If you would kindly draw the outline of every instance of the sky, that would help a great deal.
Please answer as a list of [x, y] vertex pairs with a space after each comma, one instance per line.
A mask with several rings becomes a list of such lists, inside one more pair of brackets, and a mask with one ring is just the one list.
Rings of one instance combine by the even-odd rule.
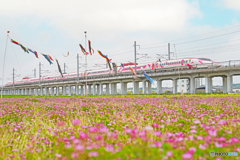
[[[137, 47], [138, 59], [138, 63], [155, 61], [160, 57], [156, 54], [166, 57], [167, 51], [167, 44], [171, 43], [171, 58], [189, 57], [208, 58], [219, 62], [233, 60], [240, 60], [239, 48], [240, 42], [240, 0], [130, 0], [90, 0], [86, 1], [80, 0], [60, 0], [56, 1], [42, 0], [6, 0], [1, 2], [0, 9], [0, 72], [1, 82], [5, 83], [12, 80], [12, 70], [15, 69], [15, 79], [20, 79], [26, 76], [32, 77], [34, 74], [33, 70], [37, 69], [37, 77], [39, 74], [39, 63], [41, 61], [42, 75], [55, 75], [59, 74], [55, 60], [51, 66], [41, 54], [38, 59], [31, 53], [26, 53], [18, 46], [10, 42], [12, 38], [25, 46], [40, 53], [47, 54], [58, 59], [63, 70], [64, 62], [66, 66], [66, 72], [76, 72], [77, 68], [77, 54], [80, 54], [80, 70], [85, 70], [85, 58], [82, 53], [78, 44], [85, 46], [85, 39], [92, 41], [92, 47], [95, 51], [94, 55], [87, 57], [88, 69], [99, 69], [105, 67], [105, 60], [97, 54], [97, 50], [101, 51], [118, 64], [129, 62], [134, 60], [134, 50], [133, 45], [135, 40], [140, 47]], [[3, 70], [4, 54], [6, 50], [4, 74], [3, 78]], [[217, 78], [213, 83], [217, 85], [222, 83]], [[238, 78], [234, 78], [235, 83], [240, 82]], [[70, 57], [64, 57], [68, 52], [70, 53]], [[171, 86], [170, 82], [165, 82], [167, 86]], [[7, 31], [10, 31], [9, 37], [7, 39]], [[84, 32], [87, 31], [86, 38]]]

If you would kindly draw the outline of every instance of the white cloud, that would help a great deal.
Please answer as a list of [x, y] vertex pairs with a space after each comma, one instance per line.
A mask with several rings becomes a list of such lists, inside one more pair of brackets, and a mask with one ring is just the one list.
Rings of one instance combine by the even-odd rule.
[[0, 14], [13, 17], [19, 17], [31, 15], [32, 16], [38, 16], [40, 20], [49, 19], [52, 25], [55, 25], [63, 29], [67, 30], [67, 32], [74, 34], [78, 34], [79, 31], [86, 30], [91, 31], [94, 33], [121, 31], [143, 31], [147, 30], [164, 31], [170, 31], [182, 29], [188, 20], [197, 16], [201, 16], [197, 3], [190, 3], [185, 0], [129, 0], [91, 0], [85, 1], [73, 0], [69, 1], [59, 0], [58, 1], [40, 0], [31, 1], [31, 0], [10, 0], [0, 4]]
[[223, 2], [227, 8], [238, 10], [240, 11], [240, 1], [238, 0], [223, 0]]

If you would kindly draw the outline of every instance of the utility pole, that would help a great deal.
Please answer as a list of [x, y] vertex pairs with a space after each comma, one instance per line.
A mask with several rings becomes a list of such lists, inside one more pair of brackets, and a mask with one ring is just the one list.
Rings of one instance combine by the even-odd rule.
[[41, 62], [39, 62], [39, 85], [41, 85]]
[[[86, 76], [85, 74], [86, 80], [86, 86], [85, 88], [86, 92], [85, 90], [86, 96], [87, 98], [87, 53], [85, 56], [86, 72]], [[84, 31], [85, 35], [85, 49], [87, 46], [87, 31]]]
[[136, 45], [136, 41], [134, 41], [134, 55], [135, 69], [135, 74], [136, 72], [136, 46], [139, 46], [140, 49], [140, 45]]
[[14, 87], [14, 67], [13, 69], [13, 89]]
[[3, 68], [2, 81], [2, 87], [1, 94], [1, 98], [2, 100], [3, 88], [4, 74], [5, 60], [7, 48], [7, 44], [9, 36], [10, 31], [7, 31], [7, 36], [5, 50], [4, 57]]
[[[77, 54], [77, 80], [79, 83], [79, 54]], [[65, 63], [64, 62], [64, 64], [65, 64]], [[82, 91], [81, 90], [81, 92], [82, 92]]]
[[66, 73], [65, 70], [65, 62], [64, 65], [64, 73]]
[[14, 83], [14, 75], [15, 77], [14, 72], [14, 67], [13, 69], [13, 96], [15, 94]]
[[34, 68], [34, 76], [36, 79], [36, 68]]
[[168, 43], [168, 60], [170, 60], [170, 43]]

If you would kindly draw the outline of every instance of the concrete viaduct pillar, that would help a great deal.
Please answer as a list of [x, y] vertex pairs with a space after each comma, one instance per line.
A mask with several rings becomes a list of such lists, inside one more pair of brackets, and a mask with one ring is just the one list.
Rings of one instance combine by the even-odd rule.
[[92, 85], [88, 85], [88, 95], [91, 95], [91, 89]]
[[139, 82], [133, 81], [133, 94], [139, 94]]
[[59, 86], [56, 86], [56, 96], [59, 96]]
[[100, 95], [100, 84], [98, 84], [97, 87], [97, 93], [95, 94]]
[[64, 95], [65, 97], [66, 93], [66, 86], [62, 86], [62, 95]]
[[38, 88], [35, 88], [34, 91], [34, 95], [37, 96], [38, 96]]
[[51, 96], [54, 96], [54, 88], [56, 87], [51, 87]]
[[104, 84], [100, 83], [100, 95], [103, 95], [103, 85]]
[[211, 82], [210, 83], [211, 80], [212, 79], [206, 76], [205, 79], [205, 93], [211, 93], [210, 89], [211, 87], [210, 88]]
[[162, 92], [162, 80], [157, 80], [157, 94], [161, 94]]
[[126, 83], [122, 82], [121, 83], [121, 94], [124, 95], [125, 93], [125, 89], [124, 84]]
[[178, 93], [177, 92], [177, 79], [172, 79], [173, 93], [174, 94]]
[[227, 92], [229, 93], [233, 93], [233, 86], [232, 88], [233, 84], [233, 80], [232, 75], [228, 74], [227, 77]]
[[148, 81], [148, 94], [151, 94], [152, 89], [150, 88], [152, 87], [150, 81]]
[[75, 95], [79, 95], [79, 85], [76, 85], [75, 88]]
[[226, 93], [224, 94], [228, 93], [227, 88], [227, 77], [223, 77], [222, 79], [223, 83], [223, 93]]
[[93, 87], [93, 95], [96, 95], [96, 84], [94, 82]]
[[49, 87], [45, 87], [45, 96], [49, 96]]
[[195, 93], [195, 79], [196, 78], [192, 77], [190, 79], [190, 93], [193, 94]]
[[109, 95], [109, 84], [107, 82], [106, 87], [106, 94]]
[[113, 83], [110, 84], [111, 88], [111, 95], [114, 95], [115, 93], [115, 84]]
[[85, 86], [81, 85], [81, 95], [84, 95], [84, 87]]
[[146, 94], [147, 90], [146, 92], [146, 81], [142, 81], [143, 91], [143, 92], [141, 93]]

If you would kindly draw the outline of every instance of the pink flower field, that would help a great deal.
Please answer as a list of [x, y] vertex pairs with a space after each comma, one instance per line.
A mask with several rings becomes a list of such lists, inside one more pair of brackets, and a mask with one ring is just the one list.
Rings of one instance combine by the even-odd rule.
[[131, 160], [188, 159], [197, 159], [201, 160], [208, 159], [238, 159], [239, 156], [233, 157], [211, 157], [209, 152], [240, 152], [240, 97], [186, 97], [182, 96], [170, 97], [109, 97], [87, 98], [12, 98], [0, 100], [0, 159], [63, 159], [99, 159], [104, 160], [108, 159], [119, 160], [123, 160], [127, 159]]

